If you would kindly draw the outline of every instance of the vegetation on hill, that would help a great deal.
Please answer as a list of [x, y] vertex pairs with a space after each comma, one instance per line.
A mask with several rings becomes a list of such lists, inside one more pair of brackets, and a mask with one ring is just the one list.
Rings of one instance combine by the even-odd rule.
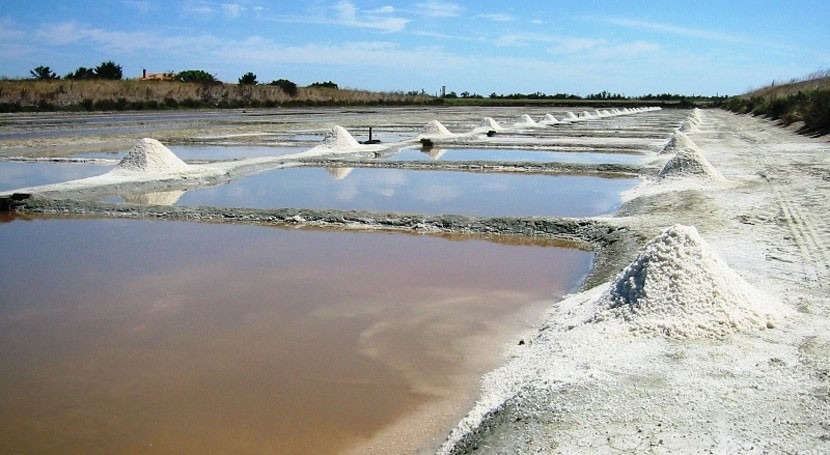
[[785, 125], [790, 125], [797, 122], [803, 122], [802, 132], [810, 134], [830, 134], [830, 70], [821, 70], [802, 78], [792, 80], [786, 83], [773, 83], [768, 86], [754, 90], [742, 95], [731, 98], [725, 102], [724, 107], [734, 112], [765, 116], [778, 121]]

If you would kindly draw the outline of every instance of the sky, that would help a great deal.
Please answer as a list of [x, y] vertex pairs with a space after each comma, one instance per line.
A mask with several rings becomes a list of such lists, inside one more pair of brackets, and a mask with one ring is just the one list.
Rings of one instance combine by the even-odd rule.
[[583, 96], [604, 91], [630, 96], [664, 93], [691, 95], [736, 95], [758, 87], [830, 69], [830, 2], [823, 0], [806, 1], [736, 0], [659, 1], [539, 0], [529, 1], [479, 0], [311, 0], [307, 1], [223, 0], [2, 0], [0, 7], [0, 78], [28, 78], [35, 67], [47, 66], [60, 76], [110, 60], [122, 66], [125, 78], [140, 77], [142, 70], [161, 72], [201, 69], [226, 82], [236, 82], [244, 73], [253, 72], [261, 84], [284, 78], [301, 85], [332, 80], [341, 87], [379, 91], [422, 91], [435, 95], [444, 87], [459, 94], [571, 93]]

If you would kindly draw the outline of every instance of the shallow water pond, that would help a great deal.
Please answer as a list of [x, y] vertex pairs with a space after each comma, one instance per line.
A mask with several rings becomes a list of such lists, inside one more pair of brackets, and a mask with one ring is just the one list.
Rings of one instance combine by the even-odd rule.
[[548, 162], [602, 164], [636, 164], [642, 161], [642, 155], [634, 154], [583, 152], [566, 152], [542, 150], [488, 148], [443, 148], [435, 147], [429, 150], [413, 149], [405, 149], [387, 158], [392, 161], [407, 161], [430, 160], [455, 161], [488, 161], [511, 162]]
[[0, 162], [0, 191], [6, 191], [26, 187], [56, 183], [99, 175], [110, 171], [115, 166], [104, 166], [95, 164], [81, 163], [24, 162], [10, 162]]
[[412, 453], [416, 447], [438, 443], [476, 396], [479, 376], [501, 362], [498, 353], [528, 321], [537, 321], [549, 303], [575, 287], [590, 267], [590, 253], [553, 247], [507, 245], [480, 240], [452, 241], [443, 238], [381, 233], [346, 233], [227, 225], [117, 220], [18, 220], [0, 223], [4, 285], [0, 306], [0, 446], [21, 453], [133, 453], [147, 451], [166, 453], [332, 453], [365, 443], [386, 429], [408, 418], [405, 436], [381, 442], [389, 453]]
[[439, 214], [461, 214], [477, 216], [592, 216], [614, 212], [621, 203], [620, 193], [634, 186], [638, 179], [613, 179], [584, 176], [557, 176], [522, 174], [356, 168], [290, 168], [254, 174], [216, 187], [190, 190], [179, 197], [175, 205], [265, 208], [301, 208], [355, 210], [382, 212]]

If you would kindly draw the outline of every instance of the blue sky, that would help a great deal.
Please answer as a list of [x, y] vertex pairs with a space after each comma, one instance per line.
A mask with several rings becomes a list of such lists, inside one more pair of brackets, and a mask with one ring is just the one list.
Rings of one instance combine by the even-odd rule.
[[830, 68], [830, 1], [729, 0], [711, 1], [563, 1], [419, 0], [407, 2], [384, 0], [326, 0], [292, 1], [232, 0], [95, 0], [85, 1], [3, 0], [0, 10], [0, 77], [27, 78], [31, 69], [44, 64], [60, 75], [111, 60], [123, 66], [125, 77], [138, 77], [144, 67], [151, 72], [202, 69], [229, 83], [247, 72], [254, 72], [261, 83], [283, 78], [301, 85], [331, 80], [343, 87], [385, 91], [423, 90], [436, 94], [444, 84], [448, 91], [479, 93], [573, 93], [585, 95], [603, 90], [633, 96], [649, 93], [738, 94], [752, 88]]

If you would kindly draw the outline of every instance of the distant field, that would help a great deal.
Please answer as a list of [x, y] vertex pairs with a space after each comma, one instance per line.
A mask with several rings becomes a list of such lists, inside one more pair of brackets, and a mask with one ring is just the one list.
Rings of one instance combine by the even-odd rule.
[[165, 81], [58, 80], [46, 81], [20, 80], [0, 81], [0, 111], [9, 112], [32, 110], [136, 110], [149, 109], [272, 107], [284, 105], [324, 105], [328, 104], [349, 105], [372, 104], [422, 104], [434, 102], [434, 97], [393, 92], [378, 92], [320, 87], [299, 87], [296, 95], [292, 97], [276, 86], [268, 85], [208, 84]]

